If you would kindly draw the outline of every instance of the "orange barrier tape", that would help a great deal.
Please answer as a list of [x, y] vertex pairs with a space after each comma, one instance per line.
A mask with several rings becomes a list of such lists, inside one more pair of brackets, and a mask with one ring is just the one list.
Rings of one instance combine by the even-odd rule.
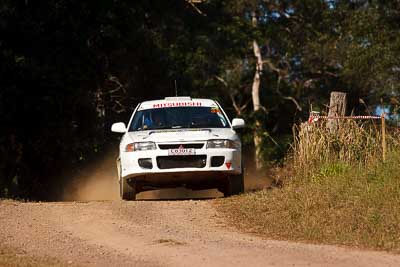
[[322, 116], [316, 115], [318, 116], [313, 116], [311, 115], [308, 120], [309, 124], [310, 123], [317, 121], [319, 119], [327, 119], [325, 120], [334, 119], [362, 119], [360, 120], [367, 119], [382, 119], [382, 117], [380, 116]]

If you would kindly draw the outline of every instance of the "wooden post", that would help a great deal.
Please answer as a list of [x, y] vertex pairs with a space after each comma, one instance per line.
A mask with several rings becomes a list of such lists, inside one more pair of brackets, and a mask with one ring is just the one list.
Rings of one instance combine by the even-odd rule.
[[[333, 91], [334, 92], [331, 92], [329, 108], [328, 116], [330, 117], [345, 116], [346, 110], [347, 99], [346, 98], [346, 93]], [[338, 120], [336, 119], [328, 119], [327, 126], [329, 128], [330, 132], [333, 132], [337, 130], [338, 124]]]
[[381, 118], [381, 122], [382, 140], [382, 155], [383, 161], [386, 161], [387, 149], [386, 137], [385, 120], [385, 113], [382, 113]]

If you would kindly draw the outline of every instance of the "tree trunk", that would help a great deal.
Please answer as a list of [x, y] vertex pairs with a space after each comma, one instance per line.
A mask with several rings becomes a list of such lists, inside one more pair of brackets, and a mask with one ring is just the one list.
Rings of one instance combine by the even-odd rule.
[[[258, 44], [256, 40], [253, 40], [253, 51], [256, 58], [256, 70], [255, 75], [253, 80], [252, 91], [252, 99], [254, 113], [258, 113], [261, 107], [259, 89], [260, 91], [260, 76], [263, 70], [263, 62], [261, 52]], [[263, 163], [261, 155], [262, 131], [262, 122], [258, 119], [256, 119], [254, 133], [255, 157], [256, 169], [259, 170], [263, 167]], [[257, 20], [256, 13], [252, 11], [252, 23], [253, 27], [257, 27]]]
[[[331, 91], [329, 110], [328, 117], [338, 117], [345, 116], [346, 110], [346, 101], [347, 101], [346, 97], [346, 93], [333, 91], [332, 93]], [[337, 130], [338, 124], [338, 119], [328, 119], [327, 126], [329, 128], [330, 132], [334, 132]]]
[[[259, 112], [261, 107], [259, 89], [260, 91], [260, 74], [263, 68], [262, 61], [261, 53], [258, 44], [254, 39], [253, 43], [253, 47], [254, 53], [257, 59], [256, 68], [256, 72], [253, 80], [252, 91], [252, 95], [253, 109], [255, 113]], [[257, 117], [255, 124], [254, 135], [255, 154], [256, 170], [262, 169], [263, 165], [261, 154], [262, 132], [262, 123]]]
[[[256, 41], [254, 41], [253, 44], [254, 53], [258, 60], [256, 67], [256, 72], [253, 80], [252, 89], [252, 95], [253, 109], [255, 113], [259, 112], [261, 106], [260, 103], [260, 97], [259, 93], [260, 85], [260, 66], [262, 69], [262, 63], [260, 51], [258, 45]], [[261, 137], [262, 128], [261, 130], [262, 122], [256, 116], [255, 127], [253, 135], [254, 135], [255, 155], [256, 170], [262, 169], [263, 165], [261, 154], [261, 150], [262, 136]], [[261, 60], [261, 64], [259, 63]]]

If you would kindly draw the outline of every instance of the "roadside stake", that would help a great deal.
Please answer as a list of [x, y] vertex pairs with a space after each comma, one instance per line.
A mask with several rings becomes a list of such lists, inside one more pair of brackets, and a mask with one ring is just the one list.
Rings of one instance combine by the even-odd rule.
[[385, 121], [385, 113], [382, 113], [381, 118], [381, 122], [382, 140], [382, 153], [383, 161], [386, 161], [387, 146], [386, 139]]

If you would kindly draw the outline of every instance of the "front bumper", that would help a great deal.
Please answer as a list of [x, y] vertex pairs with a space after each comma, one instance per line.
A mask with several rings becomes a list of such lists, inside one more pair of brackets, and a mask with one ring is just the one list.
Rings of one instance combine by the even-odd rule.
[[[202, 162], [196, 162], [191, 165], [189, 164], [185, 167], [180, 167], [174, 168], [174, 164], [170, 165], [161, 162], [160, 159], [174, 160], [174, 157], [181, 157], [181, 161], [185, 162], [185, 156], [168, 156], [168, 150], [159, 149], [147, 151], [125, 152], [121, 152], [120, 157], [121, 177], [125, 179], [138, 177], [144, 177], [151, 178], [152, 176], [163, 177], [162, 179], [169, 179], [171, 176], [159, 174], [180, 174], [182, 177], [186, 172], [191, 179], [196, 179], [196, 172], [200, 178], [200, 176], [212, 173], [220, 176], [232, 174], [239, 174], [242, 172], [241, 159], [241, 149], [204, 149], [196, 149], [196, 160], [202, 160]], [[139, 161], [141, 159], [147, 159], [151, 160], [152, 165], [151, 169], [140, 166]], [[213, 165], [211, 160], [215, 157], [223, 158], [223, 163], [219, 166], [215, 166], [215, 161]], [[187, 163], [190, 160], [188, 155]]]

